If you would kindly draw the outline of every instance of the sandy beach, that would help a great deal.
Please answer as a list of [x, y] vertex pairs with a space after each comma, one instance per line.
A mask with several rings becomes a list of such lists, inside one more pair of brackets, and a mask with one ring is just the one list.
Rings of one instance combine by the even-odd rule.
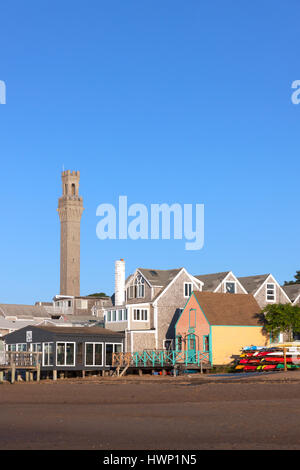
[[130, 376], [123, 378], [110, 378], [88, 377], [84, 379], [66, 379], [55, 382], [0, 384], [0, 449], [85, 449], [104, 450], [125, 449], [130, 450], [143, 449], [147, 450], [160, 449], [296, 449], [300, 449], [300, 371], [250, 376], [208, 376], [172, 377]]

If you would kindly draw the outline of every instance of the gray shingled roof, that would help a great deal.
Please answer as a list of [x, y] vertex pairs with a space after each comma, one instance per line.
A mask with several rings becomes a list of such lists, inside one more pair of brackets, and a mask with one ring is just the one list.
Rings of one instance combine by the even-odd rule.
[[95, 335], [106, 335], [119, 336], [123, 336], [123, 333], [121, 332], [95, 326], [87, 327], [64, 327], [50, 326], [46, 325], [48, 326], [37, 326], [36, 328], [51, 332], [58, 334], [81, 334], [94, 336]]
[[238, 279], [243, 286], [249, 294], [254, 294], [265, 281], [268, 277], [271, 274], [264, 274], [262, 275], [249, 276], [243, 277], [239, 277]]
[[159, 286], [164, 287], [168, 285], [176, 276], [178, 273], [182, 268], [177, 269], [163, 270], [150, 269], [138, 268], [138, 269], [142, 274], [149, 282], [152, 286]]
[[300, 293], [300, 284], [292, 284], [290, 285], [282, 286], [282, 288], [288, 296], [291, 301], [294, 302], [294, 301], [298, 296]]
[[0, 316], [9, 317], [14, 316], [18, 318], [25, 318], [23, 319], [32, 318], [51, 318], [44, 307], [35, 305], [30, 305], [8, 304], [0, 304]]
[[226, 271], [228, 272], [212, 273], [213, 274], [197, 275], [193, 277], [195, 277], [204, 283], [204, 284], [202, 288], [203, 291], [214, 291], [223, 280], [230, 272], [231, 271]]

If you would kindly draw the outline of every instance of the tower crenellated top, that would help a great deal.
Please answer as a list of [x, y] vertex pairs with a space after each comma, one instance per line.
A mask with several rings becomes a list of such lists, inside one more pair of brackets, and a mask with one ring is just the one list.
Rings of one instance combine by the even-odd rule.
[[62, 178], [62, 193], [63, 197], [67, 196], [67, 197], [71, 196], [72, 197], [79, 197], [79, 189], [80, 171], [75, 171], [65, 170], [67, 171], [63, 171], [61, 176]]

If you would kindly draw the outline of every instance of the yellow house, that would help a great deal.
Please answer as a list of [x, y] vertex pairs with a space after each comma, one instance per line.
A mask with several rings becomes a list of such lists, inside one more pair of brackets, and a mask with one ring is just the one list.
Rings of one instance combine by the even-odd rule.
[[204, 292], [195, 291], [191, 295], [176, 324], [176, 347], [177, 351], [189, 351], [192, 358], [195, 351], [208, 352], [212, 365], [220, 365], [229, 364], [240, 352], [243, 347], [252, 345], [259, 346], [267, 346], [269, 343], [268, 337], [264, 334], [262, 327], [259, 323], [259, 315], [261, 310], [253, 295], [245, 294], [239, 294]]

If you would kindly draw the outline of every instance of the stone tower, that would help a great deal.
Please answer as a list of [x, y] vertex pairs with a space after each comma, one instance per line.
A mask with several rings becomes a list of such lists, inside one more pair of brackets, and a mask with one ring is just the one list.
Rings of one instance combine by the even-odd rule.
[[59, 198], [58, 209], [61, 225], [60, 256], [60, 295], [80, 296], [80, 223], [83, 210], [83, 201], [79, 194], [79, 186], [80, 172], [67, 170], [62, 172], [62, 189], [63, 195]]

